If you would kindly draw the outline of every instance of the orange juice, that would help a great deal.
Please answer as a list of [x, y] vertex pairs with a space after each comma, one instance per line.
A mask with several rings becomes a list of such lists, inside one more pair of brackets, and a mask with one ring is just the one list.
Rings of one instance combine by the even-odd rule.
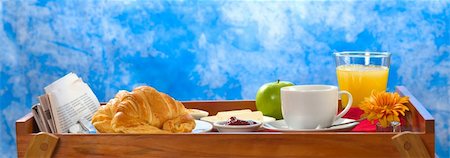
[[[372, 90], [379, 91], [386, 91], [388, 76], [389, 68], [384, 66], [364, 65], [353, 64], [349, 65], [341, 65], [336, 68], [339, 88], [341, 90], [345, 90], [351, 93], [353, 97], [353, 102], [352, 107], [358, 107], [359, 103], [365, 99], [363, 98], [370, 96]], [[343, 106], [347, 105], [348, 98], [345, 94], [342, 98], [342, 104]]]

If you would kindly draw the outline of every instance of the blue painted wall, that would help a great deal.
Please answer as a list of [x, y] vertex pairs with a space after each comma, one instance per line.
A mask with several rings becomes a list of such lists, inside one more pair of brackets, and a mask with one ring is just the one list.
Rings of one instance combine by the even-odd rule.
[[42, 94], [44, 86], [69, 72], [75, 72], [89, 84], [101, 101], [108, 101], [120, 88], [129, 90], [138, 85], [150, 85], [180, 100], [219, 99], [254, 99], [258, 87], [264, 83], [279, 79], [292, 81], [297, 84], [309, 84], [313, 83], [336, 84], [335, 65], [331, 54], [336, 51], [353, 50], [388, 51], [393, 54], [388, 89], [393, 90], [395, 85], [406, 85], [436, 118], [436, 146], [439, 157], [449, 157], [450, 91], [450, 1], [358, 2], [278, 2], [216, 1], [146, 1], [132, 0], [114, 1], [98, 0], [94, 1], [76, 0], [3, 0], [0, 4], [0, 149], [1, 157], [12, 157], [16, 156], [14, 121], [28, 112], [38, 95]]

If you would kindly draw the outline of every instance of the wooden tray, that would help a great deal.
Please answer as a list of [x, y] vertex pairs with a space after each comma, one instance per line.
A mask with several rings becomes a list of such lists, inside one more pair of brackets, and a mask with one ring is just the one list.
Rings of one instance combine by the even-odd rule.
[[[214, 132], [200, 134], [54, 134], [59, 138], [59, 142], [53, 154], [56, 157], [163, 157], [277, 157], [303, 156], [308, 157], [400, 157], [400, 153], [392, 143], [391, 138], [398, 133], [386, 132], [291, 132], [287, 133], [279, 132], [257, 132], [225, 134]], [[401, 95], [410, 97], [409, 111], [407, 116], [408, 129], [421, 138], [427, 148], [429, 155], [434, 156], [435, 150], [434, 118], [410, 92], [404, 87], [398, 86], [397, 90]], [[247, 108], [255, 110], [255, 101], [194, 101], [182, 102], [186, 107], [207, 110], [213, 115], [219, 111], [240, 109]], [[26, 150], [31, 139], [39, 131], [31, 113], [16, 121], [17, 152], [19, 157], [24, 157]]]

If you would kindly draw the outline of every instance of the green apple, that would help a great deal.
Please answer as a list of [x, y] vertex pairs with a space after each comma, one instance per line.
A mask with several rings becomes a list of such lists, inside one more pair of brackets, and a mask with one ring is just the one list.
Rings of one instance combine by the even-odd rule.
[[290, 82], [286, 81], [282, 81], [278, 80], [279, 81], [263, 84], [265, 85], [261, 86], [257, 92], [256, 97], [256, 106], [257, 110], [262, 112], [264, 116], [269, 116], [273, 117], [277, 119], [282, 119], [281, 103], [280, 90], [283, 87], [289, 86], [293, 86], [294, 84]]

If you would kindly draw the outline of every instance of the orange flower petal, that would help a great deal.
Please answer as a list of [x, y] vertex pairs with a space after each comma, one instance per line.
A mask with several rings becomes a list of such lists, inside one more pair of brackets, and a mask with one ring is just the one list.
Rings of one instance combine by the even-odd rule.
[[372, 91], [370, 97], [365, 98], [363, 102], [359, 105], [361, 109], [364, 113], [360, 116], [365, 117], [370, 121], [378, 120], [382, 126], [387, 127], [389, 122], [395, 121], [399, 121], [399, 115], [405, 116], [405, 111], [409, 111], [409, 108], [405, 105], [410, 102], [408, 97], [401, 97], [398, 93], [378, 92]]

